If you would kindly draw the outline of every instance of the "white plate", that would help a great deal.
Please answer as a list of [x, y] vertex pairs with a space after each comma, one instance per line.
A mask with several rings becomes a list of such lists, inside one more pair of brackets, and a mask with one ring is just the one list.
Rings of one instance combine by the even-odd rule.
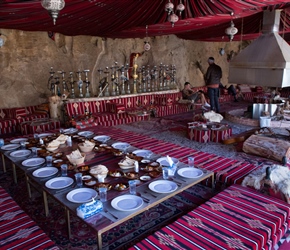
[[150, 157], [153, 153], [152, 151], [148, 150], [136, 150], [132, 152], [134, 154], [138, 156], [140, 156], [146, 158], [150, 158]]
[[41, 133], [43, 134], [38, 134], [38, 137], [41, 138], [51, 136], [54, 134], [52, 133]]
[[13, 157], [25, 157], [31, 154], [31, 151], [26, 149], [22, 149], [24, 150], [17, 150], [10, 153], [10, 156]]
[[18, 139], [14, 139], [10, 141], [10, 143], [14, 143], [17, 144], [23, 141], [25, 142], [29, 139], [25, 138], [16, 138]]
[[143, 205], [143, 200], [141, 197], [133, 195], [121, 195], [123, 196], [119, 196], [113, 199], [111, 202], [112, 207], [120, 211], [131, 211], [135, 210], [139, 208]]
[[44, 163], [45, 161], [45, 159], [44, 158], [36, 157], [35, 158], [31, 158], [23, 161], [22, 164], [23, 166], [28, 167], [32, 167], [40, 165]]
[[93, 200], [91, 199], [97, 197], [97, 193], [94, 189], [88, 188], [79, 188], [74, 190], [73, 190], [68, 193], [66, 197], [67, 199], [68, 200], [75, 203], [85, 203]]
[[[167, 160], [167, 157], [160, 157], [162, 158], [158, 158], [156, 161], [160, 163], [160, 165], [167, 166], [169, 166], [169, 164]], [[171, 158], [175, 165], [176, 163], [176, 166], [179, 162], [180, 161], [176, 158], [172, 157]]]
[[170, 193], [176, 190], [178, 187], [176, 183], [172, 181], [164, 180], [156, 180], [158, 181], [154, 181], [149, 184], [149, 189], [155, 192], [160, 193]]
[[112, 146], [114, 148], [120, 150], [124, 150], [128, 149], [131, 145], [127, 143], [121, 142], [115, 142], [117, 143], [113, 143]]
[[69, 129], [64, 129], [64, 133], [67, 134], [72, 134], [77, 132], [79, 130], [75, 128], [67, 128]]
[[203, 172], [199, 169], [194, 168], [190, 167], [185, 167], [187, 168], [182, 168], [177, 171], [178, 174], [183, 177], [188, 178], [197, 178], [203, 175]]
[[95, 140], [103, 143], [111, 139], [111, 137], [109, 136], [103, 135], [99, 135], [101, 136], [95, 136], [93, 139]]
[[61, 189], [69, 186], [75, 181], [72, 178], [68, 177], [55, 177], [55, 178], [48, 180], [45, 184], [46, 187], [52, 189]]
[[48, 177], [53, 175], [57, 173], [58, 171], [58, 169], [54, 167], [43, 167], [45, 168], [41, 168], [36, 170], [32, 173], [33, 175], [33, 176], [42, 178], [44, 177]]
[[14, 150], [20, 147], [20, 144], [8, 144], [1, 147], [2, 150], [9, 150], [7, 151], [11, 150]]
[[82, 131], [77, 134], [80, 136], [88, 137], [93, 135], [94, 133], [90, 131]]

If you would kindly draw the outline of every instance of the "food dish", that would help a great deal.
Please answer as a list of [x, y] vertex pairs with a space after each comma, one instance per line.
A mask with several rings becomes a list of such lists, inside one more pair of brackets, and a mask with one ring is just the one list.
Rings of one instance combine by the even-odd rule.
[[113, 148], [121, 150], [125, 150], [128, 149], [131, 145], [127, 143], [121, 142], [115, 142], [117, 143], [113, 143], [112, 146]]
[[154, 181], [149, 184], [149, 189], [157, 193], [170, 193], [175, 191], [178, 187], [176, 183], [172, 181], [164, 180], [156, 180], [158, 181]]
[[54, 134], [52, 133], [41, 133], [43, 134], [38, 134], [38, 136], [39, 138], [51, 136]]
[[45, 163], [45, 159], [44, 158], [36, 157], [35, 158], [31, 158], [23, 161], [22, 164], [23, 166], [28, 167], [32, 167], [40, 165], [44, 163]]
[[53, 175], [57, 173], [58, 171], [58, 169], [54, 167], [43, 167], [45, 168], [41, 168], [36, 170], [32, 173], [33, 175], [33, 176], [41, 178], [48, 177]]
[[138, 156], [142, 156], [144, 158], [150, 158], [150, 157], [153, 153], [152, 151], [148, 150], [136, 150], [132, 152], [134, 154]]
[[14, 150], [20, 147], [20, 144], [8, 144], [3, 146], [0, 148], [3, 150], [11, 151], [9, 150]]
[[119, 191], [123, 191], [128, 189], [129, 187], [128, 182], [127, 184], [123, 183], [118, 183], [114, 185], [113, 184], [113, 189]]
[[145, 182], [151, 180], [151, 177], [150, 176], [144, 175], [145, 176], [141, 176], [140, 179], [141, 181]]
[[10, 156], [13, 157], [25, 157], [30, 155], [31, 153], [31, 151], [26, 149], [22, 149], [24, 150], [17, 150], [10, 153]]
[[68, 177], [57, 177], [52, 179], [51, 179], [46, 182], [45, 185], [47, 188], [54, 189], [61, 189], [69, 186], [75, 181], [72, 178]]
[[73, 190], [68, 193], [66, 197], [67, 199], [68, 200], [74, 203], [84, 203], [92, 201], [93, 197], [94, 199], [97, 197], [97, 193], [96, 190], [89, 188], [79, 188], [74, 190]]
[[122, 177], [124, 175], [122, 171], [121, 171], [115, 170], [117, 171], [109, 171], [108, 175], [109, 173], [109, 176], [119, 178], [117, 177]]
[[177, 171], [178, 174], [183, 177], [188, 178], [197, 178], [203, 175], [203, 171], [199, 169], [190, 167], [185, 167], [187, 168], [182, 168]]
[[131, 211], [135, 210], [139, 208], [143, 205], [143, 200], [141, 197], [133, 195], [123, 195], [113, 199], [111, 202], [112, 207], [120, 211]]
[[135, 172], [126, 172], [128, 173], [124, 173], [124, 177], [128, 178], [129, 179], [138, 179], [139, 178], [139, 174]]
[[94, 133], [90, 131], [82, 131], [78, 133], [79, 136], [88, 137], [93, 135]]
[[98, 135], [100, 136], [95, 136], [93, 139], [100, 142], [104, 143], [111, 139], [111, 137], [106, 135]]
[[[160, 165], [165, 166], [169, 166], [169, 164], [167, 158], [168, 157], [160, 157], [162, 158], [158, 158], [156, 161], [160, 163]], [[171, 158], [173, 162], [173, 163], [177, 165], [179, 162], [179, 160], [175, 158], [171, 157]]]
[[64, 129], [64, 134], [73, 134], [77, 132], [79, 130], [75, 128], [67, 128], [69, 129]]
[[14, 143], [15, 144], [16, 143], [17, 144], [24, 141], [25, 142], [29, 139], [26, 138], [16, 138], [18, 139], [14, 139], [10, 141], [10, 143]]

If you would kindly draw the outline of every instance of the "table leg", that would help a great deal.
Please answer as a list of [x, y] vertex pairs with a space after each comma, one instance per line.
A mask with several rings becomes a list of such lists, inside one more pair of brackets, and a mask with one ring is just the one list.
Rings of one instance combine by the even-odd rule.
[[29, 178], [26, 174], [26, 179], [27, 191], [30, 199], [32, 197], [31, 193], [31, 189], [29, 181]]
[[98, 249], [101, 250], [102, 248], [102, 233], [98, 233]]
[[214, 172], [212, 175], [212, 189], [214, 190], [215, 189], [215, 185]]
[[43, 193], [44, 204], [45, 214], [47, 218], [49, 214], [48, 202], [47, 195], [47, 194], [44, 190]]
[[67, 225], [68, 237], [69, 238], [71, 238], [71, 234], [70, 219], [70, 214], [69, 210], [65, 207], [65, 216]]
[[6, 173], [6, 169], [5, 158], [4, 154], [2, 154], [2, 162], [3, 168], [3, 172]]
[[15, 184], [17, 184], [17, 179], [16, 166], [13, 162], [12, 164], [13, 178]]

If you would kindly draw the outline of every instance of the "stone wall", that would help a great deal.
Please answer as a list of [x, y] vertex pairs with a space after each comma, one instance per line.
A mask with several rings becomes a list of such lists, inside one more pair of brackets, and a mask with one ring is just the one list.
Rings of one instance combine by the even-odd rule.
[[[0, 107], [15, 107], [33, 105], [46, 102], [51, 94], [48, 88], [48, 82], [50, 67], [53, 67], [54, 71], [64, 70], [67, 74], [71, 71], [75, 72], [79, 70], [89, 69], [89, 79], [91, 83], [91, 91], [92, 95], [97, 95], [98, 79], [98, 69], [112, 66], [116, 61], [120, 66], [129, 62], [131, 53], [143, 53], [144, 39], [103, 39], [99, 37], [83, 36], [68, 37], [60, 34], [55, 34], [55, 40], [49, 38], [47, 32], [26, 32], [15, 30], [0, 30], [5, 41], [4, 45], [0, 50], [0, 72], [1, 76], [0, 81]], [[185, 81], [189, 81], [194, 86], [203, 86], [204, 84], [202, 71], [206, 71], [207, 65], [207, 58], [211, 56], [215, 57], [216, 61], [223, 69], [223, 74], [222, 83], [228, 84], [228, 59], [240, 50], [241, 42], [229, 42], [225, 37], [225, 42], [219, 42], [215, 43], [191, 41], [179, 39], [172, 34], [171, 36], [165, 36], [148, 38], [152, 49], [139, 57], [137, 61], [138, 66], [148, 65], [153, 66], [162, 63], [166, 65], [175, 64], [177, 69], [177, 73], [176, 78], [180, 89]], [[225, 54], [220, 56], [219, 52], [220, 47], [225, 49]]]

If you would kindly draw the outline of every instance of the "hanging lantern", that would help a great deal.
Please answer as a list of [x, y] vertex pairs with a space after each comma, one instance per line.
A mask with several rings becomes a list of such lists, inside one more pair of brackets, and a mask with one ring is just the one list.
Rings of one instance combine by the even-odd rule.
[[177, 6], [176, 10], [178, 11], [179, 15], [180, 17], [182, 12], [183, 11], [185, 10], [185, 6], [183, 5], [181, 1], [180, 2]]
[[48, 11], [51, 16], [53, 20], [53, 23], [55, 26], [56, 20], [58, 17], [59, 11], [63, 9], [65, 5], [65, 1], [63, 0], [41, 0], [42, 7], [46, 9]]
[[[4, 39], [1, 37], [0, 38], [0, 49], [4, 44]], [[1, 33], [0, 35], [1, 36]]]
[[148, 41], [145, 41], [144, 44], [144, 49], [145, 51], [149, 51], [151, 48], [151, 47]]
[[234, 25], [233, 21], [231, 21], [231, 23], [230, 27], [228, 27], [225, 31], [225, 32], [228, 36], [231, 42], [233, 39], [235, 34], [236, 35], [238, 31], [238, 30]]
[[175, 14], [174, 13], [172, 14], [168, 17], [168, 21], [171, 22], [173, 28], [174, 26], [174, 25], [179, 19], [179, 17]]
[[169, 16], [172, 12], [173, 14], [174, 4], [170, 2], [170, 0], [169, 1], [165, 6], [165, 11], [169, 13], [168, 14]]

